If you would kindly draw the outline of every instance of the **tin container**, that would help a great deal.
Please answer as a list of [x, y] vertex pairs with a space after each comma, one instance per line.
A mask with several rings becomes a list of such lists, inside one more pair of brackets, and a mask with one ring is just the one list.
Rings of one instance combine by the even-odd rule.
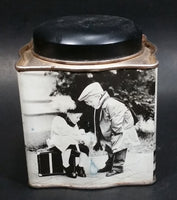
[[131, 20], [115, 16], [87, 15], [89, 16], [69, 16], [61, 17], [56, 20], [45, 22], [34, 30], [33, 39], [20, 50], [20, 58], [16, 64], [16, 68], [18, 76], [25, 145], [29, 182], [31, 187], [64, 187], [89, 189], [103, 188], [124, 185], [141, 185], [152, 184], [156, 180], [155, 175], [156, 124], [157, 92], [157, 70], [158, 62], [155, 56], [156, 49], [154, 46]]

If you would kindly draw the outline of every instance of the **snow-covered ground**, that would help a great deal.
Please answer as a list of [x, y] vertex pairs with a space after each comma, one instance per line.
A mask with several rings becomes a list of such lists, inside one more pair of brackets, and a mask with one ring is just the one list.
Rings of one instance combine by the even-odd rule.
[[36, 152], [27, 151], [28, 170], [29, 178], [29, 184], [34, 187], [60, 187], [83, 188], [101, 188], [114, 186], [119, 185], [132, 185], [145, 184], [149, 184], [153, 183], [153, 172], [154, 168], [153, 163], [153, 152], [140, 153], [132, 151], [133, 152], [129, 151], [127, 154], [124, 170], [123, 174], [118, 174], [110, 177], [106, 177], [104, 173], [92, 173], [92, 162], [98, 169], [103, 167], [107, 157], [106, 155], [99, 156], [89, 157], [88, 162], [85, 167], [86, 172], [88, 176], [86, 178], [78, 177], [75, 179], [70, 178], [64, 175], [49, 176], [41, 177], [38, 176], [37, 156]]

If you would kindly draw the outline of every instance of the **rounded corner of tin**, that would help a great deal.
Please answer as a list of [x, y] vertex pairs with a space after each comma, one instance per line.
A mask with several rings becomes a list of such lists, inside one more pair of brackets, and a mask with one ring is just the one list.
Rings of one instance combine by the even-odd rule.
[[43, 187], [42, 185], [30, 182], [30, 179], [28, 182], [28, 186], [31, 188], [35, 189], [39, 189]]

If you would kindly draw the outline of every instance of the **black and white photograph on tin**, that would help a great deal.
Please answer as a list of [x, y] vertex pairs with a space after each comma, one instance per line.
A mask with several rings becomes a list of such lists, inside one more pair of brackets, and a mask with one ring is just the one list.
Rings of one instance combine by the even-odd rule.
[[27, 163], [29, 178], [29, 183], [33, 186], [37, 187], [41, 185], [48, 187], [57, 186], [68, 186], [72, 184], [79, 188], [98, 188], [117, 185], [138, 184], [149, 184], [155, 182], [155, 155], [156, 133], [156, 69], [144, 70], [121, 69], [99, 72], [81, 72], [83, 73], [61, 71], [57, 72], [42, 71], [38, 72], [28, 72], [20, 73], [18, 77], [20, 87], [20, 91], [25, 142], [26, 147]]

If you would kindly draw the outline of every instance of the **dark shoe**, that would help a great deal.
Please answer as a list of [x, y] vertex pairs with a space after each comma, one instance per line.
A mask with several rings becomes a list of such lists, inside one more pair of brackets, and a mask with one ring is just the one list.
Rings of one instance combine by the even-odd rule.
[[107, 172], [111, 170], [111, 165], [105, 165], [105, 167], [101, 169], [98, 170], [98, 173], [102, 173]]
[[119, 168], [115, 170], [116, 169], [114, 169], [106, 173], [106, 177], [108, 177], [118, 174], [123, 173], [123, 168]]
[[108, 154], [108, 159], [105, 163], [105, 167], [101, 169], [98, 170], [98, 173], [102, 173], [107, 172], [111, 170], [113, 165], [113, 154]]
[[66, 177], [67, 176], [71, 178], [77, 178], [77, 173], [73, 172], [71, 173], [66, 173]]
[[76, 178], [77, 177], [77, 173], [71, 169], [70, 165], [69, 167], [65, 168], [64, 168], [66, 173], [66, 177], [67, 176], [71, 178]]
[[77, 166], [76, 169], [77, 175], [81, 177], [86, 177], [85, 171], [83, 167]]

